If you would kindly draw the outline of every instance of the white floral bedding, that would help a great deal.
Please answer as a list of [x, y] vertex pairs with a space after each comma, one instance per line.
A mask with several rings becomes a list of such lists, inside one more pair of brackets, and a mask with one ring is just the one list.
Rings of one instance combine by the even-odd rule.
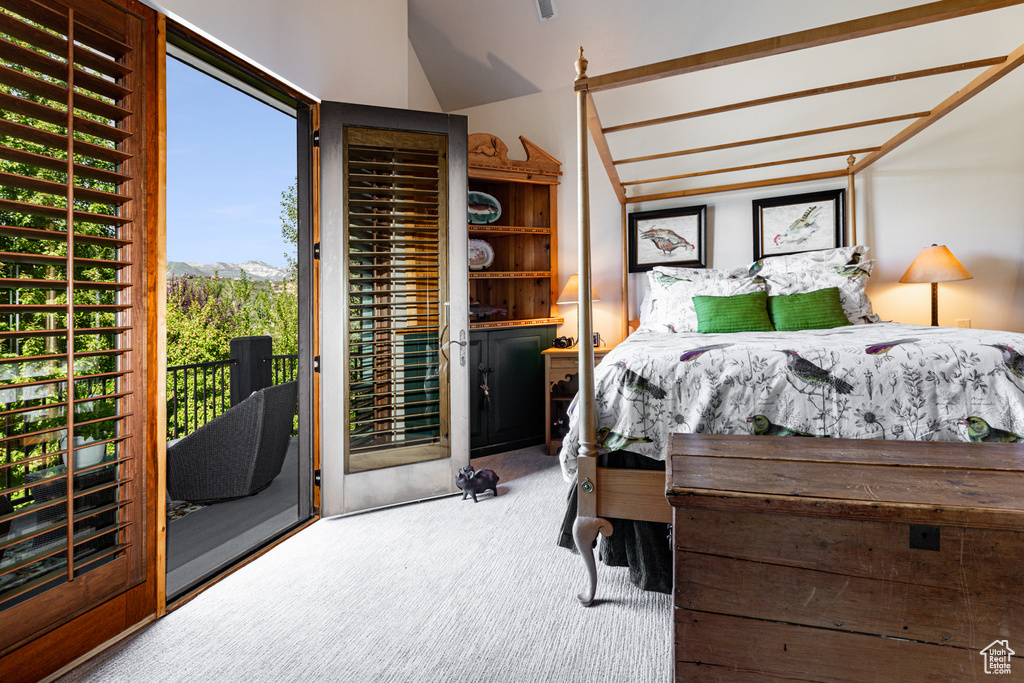
[[[595, 372], [598, 442], [601, 450], [625, 450], [664, 461], [669, 434], [676, 432], [829, 436], [849, 438], [954, 441], [1024, 441], [1024, 334], [995, 331], [880, 323], [823, 330], [710, 334], [638, 331], [607, 354]], [[575, 400], [570, 408], [570, 429], [560, 453], [563, 474], [569, 483], [575, 480], [578, 431]]]

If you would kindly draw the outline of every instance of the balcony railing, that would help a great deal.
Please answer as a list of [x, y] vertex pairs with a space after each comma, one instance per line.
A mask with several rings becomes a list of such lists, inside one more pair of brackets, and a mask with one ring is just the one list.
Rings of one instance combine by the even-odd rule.
[[235, 359], [230, 359], [167, 367], [167, 439], [175, 439], [187, 435], [226, 411], [231, 406], [230, 376], [232, 364], [238, 363]]
[[[273, 355], [269, 353], [252, 353], [257, 349], [271, 350], [269, 338], [243, 338], [232, 340], [232, 358], [222, 360], [167, 367], [167, 440], [184, 437], [225, 412], [255, 389], [270, 385], [275, 385], [295, 380], [298, 373], [298, 355]], [[257, 340], [258, 347], [248, 340]]]
[[298, 360], [298, 355], [272, 355], [267, 359], [271, 364], [271, 374], [273, 386], [295, 380], [297, 378]]

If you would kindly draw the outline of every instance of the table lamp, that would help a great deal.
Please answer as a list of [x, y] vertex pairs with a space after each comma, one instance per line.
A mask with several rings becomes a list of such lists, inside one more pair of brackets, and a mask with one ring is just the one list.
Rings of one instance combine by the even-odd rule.
[[[578, 274], [573, 273], [561, 291], [557, 299], [556, 303], [560, 305], [567, 304], [572, 304], [574, 305], [578, 303]], [[592, 285], [591, 289], [592, 301], [594, 302], [601, 301]]]
[[973, 279], [973, 277], [947, 248], [945, 245], [933, 245], [922, 250], [899, 281], [901, 283], [931, 283], [931, 326], [938, 326], [937, 308], [938, 304], [937, 283]]
[[[578, 305], [578, 274], [573, 273], [569, 279], [557, 298], [556, 303], [560, 305], [569, 304]], [[601, 301], [595, 290], [591, 285], [591, 298], [592, 302]], [[600, 337], [599, 333], [595, 333], [595, 340]], [[598, 346], [598, 342], [594, 341], [594, 346]]]

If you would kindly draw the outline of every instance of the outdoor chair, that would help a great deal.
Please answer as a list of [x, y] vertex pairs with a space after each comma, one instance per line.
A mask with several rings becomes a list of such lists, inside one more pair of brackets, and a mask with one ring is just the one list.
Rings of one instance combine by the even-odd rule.
[[297, 381], [261, 389], [187, 436], [169, 444], [167, 450], [167, 491], [170, 499], [206, 504], [215, 503], [253, 495], [265, 489], [281, 471], [291, 434], [297, 399]]

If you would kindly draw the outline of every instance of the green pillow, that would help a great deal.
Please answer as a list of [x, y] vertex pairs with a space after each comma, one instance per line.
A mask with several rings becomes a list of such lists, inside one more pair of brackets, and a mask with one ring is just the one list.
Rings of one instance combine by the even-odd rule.
[[851, 324], [842, 307], [837, 286], [809, 292], [768, 297], [767, 309], [775, 328], [780, 331], [794, 331], [812, 329], [827, 329]]
[[762, 291], [731, 296], [696, 296], [692, 297], [697, 316], [699, 333], [726, 333], [748, 331], [770, 331], [774, 330], [768, 315], [766, 306], [767, 293]]

